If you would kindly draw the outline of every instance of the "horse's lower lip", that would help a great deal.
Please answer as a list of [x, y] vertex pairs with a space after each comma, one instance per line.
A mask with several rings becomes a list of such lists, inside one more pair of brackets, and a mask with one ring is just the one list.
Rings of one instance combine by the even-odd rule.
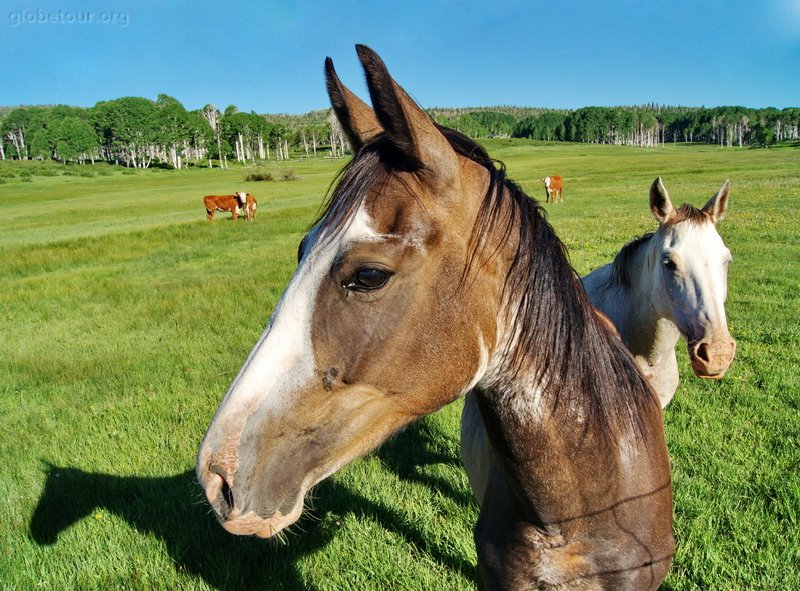
[[268, 519], [258, 517], [253, 511], [242, 515], [239, 511], [234, 511], [229, 518], [221, 522], [224, 529], [230, 533], [236, 535], [254, 535], [263, 538], [270, 538], [293, 523], [296, 519], [278, 514]]
[[718, 380], [723, 378], [726, 372], [725, 370], [713, 373], [708, 372], [704, 371], [699, 371], [693, 368], [696, 377], [703, 379]]
[[270, 538], [297, 521], [301, 516], [303, 507], [302, 496], [291, 510], [286, 514], [276, 511], [268, 517], [262, 517], [256, 511], [250, 510], [244, 511], [239, 508], [234, 508], [229, 514], [224, 517], [217, 515], [220, 522], [224, 529], [232, 534], [245, 536], [254, 535], [263, 538]]

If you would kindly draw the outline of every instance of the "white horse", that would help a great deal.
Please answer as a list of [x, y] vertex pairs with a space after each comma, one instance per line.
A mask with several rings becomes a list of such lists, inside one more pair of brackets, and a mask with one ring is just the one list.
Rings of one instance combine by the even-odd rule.
[[[664, 407], [672, 400], [678, 385], [679, 378], [675, 347], [681, 335], [685, 338], [693, 370], [699, 378], [721, 379], [734, 358], [736, 345], [727, 328], [725, 305], [727, 294], [727, 268], [733, 257], [715, 228], [728, 209], [729, 181], [700, 210], [686, 203], [675, 210], [660, 178], [656, 178], [650, 189], [650, 208], [659, 225], [658, 229], [626, 244], [611, 263], [599, 268], [581, 279], [592, 304], [611, 320]], [[473, 395], [466, 396], [461, 425], [462, 459], [477, 499], [481, 502], [490, 470], [497, 469], [487, 441], [482, 419]]]
[[658, 395], [663, 408], [670, 402], [677, 388], [679, 379], [675, 348], [680, 336], [685, 338], [692, 367], [697, 378], [721, 379], [735, 356], [736, 343], [729, 333], [726, 320], [727, 270], [732, 257], [715, 226], [726, 214], [730, 181], [726, 182], [701, 210], [686, 204], [675, 210], [661, 179], [657, 177], [650, 189], [650, 208], [659, 225], [657, 230], [627, 244], [611, 264], [604, 266], [581, 278], [592, 304], [610, 318]]

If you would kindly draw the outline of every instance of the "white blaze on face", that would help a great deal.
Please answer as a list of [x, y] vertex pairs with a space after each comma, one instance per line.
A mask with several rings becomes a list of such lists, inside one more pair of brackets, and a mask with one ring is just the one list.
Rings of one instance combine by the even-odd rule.
[[709, 222], [700, 225], [692, 223], [682, 223], [675, 226], [670, 233], [667, 246], [671, 257], [676, 262], [676, 283], [680, 285], [679, 289], [668, 290], [664, 297], [672, 300], [672, 316], [680, 330], [690, 339], [700, 338], [707, 331], [723, 329], [727, 332], [725, 306], [727, 295], [727, 262], [731, 259], [730, 252], [717, 232], [715, 225]]
[[316, 377], [311, 338], [311, 325], [317, 293], [322, 280], [327, 276], [338, 254], [350, 243], [375, 237], [370, 218], [362, 205], [351, 221], [346, 230], [332, 239], [319, 240], [317, 227], [311, 232], [305, 254], [281, 299], [275, 309], [268, 325], [234, 381], [215, 415], [209, 435], [214, 428], [223, 430], [226, 439], [233, 436], [238, 440], [248, 417], [257, 411], [272, 413], [290, 405], [294, 396]]
[[551, 188], [550, 187], [551, 182], [551, 178], [549, 176], [544, 178], [544, 183], [547, 189]]

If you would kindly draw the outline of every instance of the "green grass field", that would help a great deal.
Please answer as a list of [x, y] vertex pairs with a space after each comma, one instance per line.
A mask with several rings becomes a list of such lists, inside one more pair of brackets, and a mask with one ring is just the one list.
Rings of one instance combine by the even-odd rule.
[[[478, 513], [457, 453], [460, 401], [395, 436], [378, 451], [348, 466], [315, 489], [308, 513], [282, 543], [230, 536], [215, 522], [193, 477], [195, 452], [218, 403], [265, 326], [272, 309], [293, 272], [297, 246], [343, 160], [320, 159], [268, 165], [275, 172], [291, 167], [300, 181], [243, 184], [245, 170], [140, 171], [130, 175], [109, 167], [94, 177], [19, 175], [20, 164], [0, 162], [0, 435], [0, 591], [39, 589], [304, 589], [474, 589], [475, 559], [471, 530]], [[491, 154], [505, 162], [512, 177], [537, 199], [544, 192], [536, 180], [553, 173], [565, 176], [565, 203], [548, 207], [549, 218], [569, 248], [574, 266], [582, 274], [611, 259], [625, 241], [655, 227], [646, 202], [652, 178], [661, 175], [674, 201], [702, 205], [728, 177], [732, 183], [729, 215], [719, 229], [732, 253], [728, 310], [731, 332], [738, 341], [737, 359], [722, 382], [706, 382], [691, 377], [684, 345], [680, 346], [681, 385], [665, 416], [673, 469], [677, 555], [664, 589], [800, 589], [800, 263], [800, 149], [747, 150], [681, 146], [644, 149], [587, 145], [551, 145], [499, 140], [486, 143]], [[201, 195], [245, 189], [260, 198], [256, 223], [231, 222], [225, 213], [212, 225], [205, 221]]]

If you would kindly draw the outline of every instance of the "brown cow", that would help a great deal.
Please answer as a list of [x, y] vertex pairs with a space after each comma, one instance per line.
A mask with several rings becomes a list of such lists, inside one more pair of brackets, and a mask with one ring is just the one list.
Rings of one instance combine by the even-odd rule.
[[563, 178], [559, 175], [552, 175], [554, 176], [549, 176], [542, 179], [546, 189], [546, 201], [549, 202], [563, 201], [562, 189], [563, 187]]
[[[245, 217], [248, 221], [255, 216], [256, 203], [254, 197], [247, 193], [241, 191], [231, 195], [208, 195], [203, 198], [208, 220], [213, 221], [215, 211], [231, 211], [233, 221], [238, 218], [240, 214], [244, 209]], [[252, 204], [252, 209], [249, 205]]]

